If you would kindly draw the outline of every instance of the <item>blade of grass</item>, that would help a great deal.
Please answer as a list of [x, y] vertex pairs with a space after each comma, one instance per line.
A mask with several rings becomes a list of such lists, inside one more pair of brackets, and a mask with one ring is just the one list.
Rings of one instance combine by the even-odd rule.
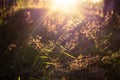
[[74, 59], [75, 59], [75, 57], [66, 52], [63, 52], [63, 54], [64, 54]]
[[20, 80], [20, 76], [19, 75], [18, 80]]

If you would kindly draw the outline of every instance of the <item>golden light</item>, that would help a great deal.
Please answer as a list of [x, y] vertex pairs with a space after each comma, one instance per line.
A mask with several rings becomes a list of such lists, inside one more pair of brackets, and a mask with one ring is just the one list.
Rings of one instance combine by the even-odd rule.
[[82, 0], [80, 1], [86, 2], [97, 3], [101, 2], [102, 1], [104, 0]]
[[72, 7], [72, 10], [75, 6], [77, 2], [77, 0], [54, 0], [54, 7], [53, 8], [58, 10], [67, 11], [69, 11]]
[[102, 1], [103, 0], [92, 0], [93, 3], [98, 3]]

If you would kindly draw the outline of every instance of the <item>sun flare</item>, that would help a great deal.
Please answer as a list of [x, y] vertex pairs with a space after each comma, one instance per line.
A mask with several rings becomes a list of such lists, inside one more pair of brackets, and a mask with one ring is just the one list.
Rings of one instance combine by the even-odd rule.
[[78, 0], [54, 0], [54, 8], [56, 9], [63, 10], [67, 10], [67, 11], [74, 7], [76, 5], [77, 1]]

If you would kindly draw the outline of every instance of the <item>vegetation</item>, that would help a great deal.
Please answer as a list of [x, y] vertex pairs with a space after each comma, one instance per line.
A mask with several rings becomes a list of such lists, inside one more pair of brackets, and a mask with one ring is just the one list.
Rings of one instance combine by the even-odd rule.
[[[7, 4], [7, 3], [3, 1], [8, 1], [6, 0], [1, 0], [0, 3], [1, 4], [0, 9], [0, 80], [119, 80], [120, 74], [120, 18], [120, 14], [119, 10], [120, 6], [118, 3], [120, 3], [119, 0], [112, 0], [115, 6], [111, 9], [105, 7], [111, 6], [102, 1], [93, 3], [89, 1], [78, 1], [76, 5], [70, 5], [77, 8], [71, 8], [71, 10], [66, 9], [66, 10], [61, 9], [56, 7], [51, 7], [54, 1], [38, 0], [12, 0], [12, 3]], [[103, 11], [106, 9], [108, 11]]]

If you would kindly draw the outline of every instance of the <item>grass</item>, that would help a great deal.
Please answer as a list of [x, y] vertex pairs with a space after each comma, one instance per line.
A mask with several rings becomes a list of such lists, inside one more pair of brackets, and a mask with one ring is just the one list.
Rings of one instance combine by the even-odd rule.
[[[30, 7], [31, 2], [29, 2], [26, 6], [22, 0], [18, 0], [18, 6], [15, 7], [15, 11], [7, 21], [8, 22], [1, 22], [0, 31], [0, 79], [3, 80], [17, 80], [15, 79], [22, 80], [114, 80], [119, 80], [120, 72], [119, 68], [120, 64], [120, 60], [119, 59], [120, 57], [119, 52], [120, 54], [119, 44], [120, 40], [119, 39], [119, 29], [114, 29], [114, 26], [118, 26], [117, 24], [111, 25], [109, 23], [109, 16], [107, 21], [103, 21], [102, 17], [102, 13], [98, 13], [94, 10], [89, 7], [85, 6], [82, 10], [74, 13], [66, 13], [54, 11], [47, 9], [36, 8], [33, 6]], [[0, 21], [4, 21], [2, 17]]]

